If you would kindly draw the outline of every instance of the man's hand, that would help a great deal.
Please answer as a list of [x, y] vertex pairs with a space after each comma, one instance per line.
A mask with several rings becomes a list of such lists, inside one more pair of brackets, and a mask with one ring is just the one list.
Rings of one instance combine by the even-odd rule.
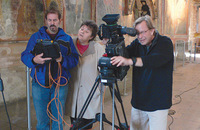
[[60, 51], [60, 57], [56, 59], [56, 62], [61, 62], [62, 60], [62, 55]]
[[105, 45], [108, 43], [109, 39], [107, 38], [103, 38], [102, 42], [104, 46]]
[[122, 66], [126, 66], [134, 64], [133, 63], [132, 59], [128, 59], [121, 56], [115, 56], [111, 58], [111, 64], [113, 65], [117, 65], [117, 67]]
[[53, 59], [51, 58], [42, 58], [43, 54], [43, 53], [36, 55], [33, 59], [33, 61], [37, 64], [44, 64], [46, 60], [47, 61]]

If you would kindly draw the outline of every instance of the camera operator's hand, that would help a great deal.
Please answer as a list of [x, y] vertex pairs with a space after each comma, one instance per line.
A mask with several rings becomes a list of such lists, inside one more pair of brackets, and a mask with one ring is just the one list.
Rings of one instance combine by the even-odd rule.
[[43, 54], [44, 53], [42, 53], [37, 55], [33, 58], [33, 62], [35, 62], [37, 64], [44, 64], [46, 60], [47, 61], [53, 59], [51, 58], [42, 58]]
[[103, 38], [102, 42], [104, 46], [105, 45], [108, 43], [109, 39], [107, 38]]
[[[133, 64], [133, 60], [130, 58], [125, 58], [121, 56], [115, 56], [111, 58], [111, 64], [113, 65], [117, 65], [117, 67], [122, 66], [134, 65]], [[141, 57], [137, 57], [136, 59], [136, 63], [135, 61], [134, 66], [141, 67], [143, 66], [143, 63]]]
[[116, 65], [117, 67], [122, 66], [126, 66], [134, 64], [133, 63], [132, 59], [128, 59], [121, 56], [115, 56], [111, 58], [111, 63], [112, 65]]
[[62, 60], [62, 55], [60, 51], [59, 54], [60, 52], [60, 57], [56, 59], [56, 62], [61, 62]]

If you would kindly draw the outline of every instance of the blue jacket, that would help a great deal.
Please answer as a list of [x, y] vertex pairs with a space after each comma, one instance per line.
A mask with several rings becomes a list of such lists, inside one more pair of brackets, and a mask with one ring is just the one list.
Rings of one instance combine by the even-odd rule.
[[[32, 60], [34, 57], [34, 56], [31, 52], [36, 44], [37, 43], [37, 39], [43, 39], [41, 40], [47, 39], [51, 40], [50, 36], [46, 33], [46, 31], [47, 27], [44, 26], [40, 28], [38, 32], [34, 33], [30, 38], [27, 45], [26, 49], [21, 54], [21, 59], [24, 64], [30, 68], [31, 68], [31, 76], [34, 80], [35, 78], [35, 68], [37, 71], [37, 77], [38, 81], [43, 85], [48, 85], [46, 84], [45, 84], [45, 80], [47, 80], [49, 76], [47, 72], [46, 76], [45, 73], [48, 71], [46, 66], [48, 65], [46, 64], [34, 64]], [[78, 62], [78, 54], [73, 43], [71, 36], [67, 35], [64, 31], [63, 29], [59, 28], [58, 34], [57, 35], [54, 40], [59, 40], [68, 41], [70, 42], [71, 50], [72, 53], [69, 55], [67, 55], [68, 50], [66, 47], [62, 46], [60, 46], [61, 53], [63, 58], [62, 61], [62, 76], [63, 76], [68, 79], [71, 77], [69, 70], [70, 69], [76, 66]], [[57, 62], [54, 62], [53, 65], [51, 63], [51, 70], [57, 70], [58, 66]], [[62, 78], [60, 83], [62, 84], [66, 82], [67, 81]], [[51, 75], [55, 76], [53, 77], [56, 78], [57, 76], [57, 72]]]
[[171, 107], [172, 103], [172, 96], [173, 64], [173, 46], [172, 42], [169, 37], [159, 35], [157, 32], [152, 42], [151, 46], [147, 49], [146, 50], [146, 46], [141, 45], [137, 39], [132, 42], [131, 45], [127, 46], [128, 54], [129, 52], [129, 57], [142, 57], [143, 67], [133, 67], [132, 80], [133, 80], [132, 85], [132, 98], [131, 103], [133, 107], [144, 111], [153, 111], [157, 110], [168, 109]]

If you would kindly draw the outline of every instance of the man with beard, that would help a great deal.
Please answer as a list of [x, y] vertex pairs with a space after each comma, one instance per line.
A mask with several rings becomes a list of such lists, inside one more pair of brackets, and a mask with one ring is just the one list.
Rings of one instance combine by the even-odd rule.
[[[52, 130], [62, 130], [63, 128], [62, 124], [63, 120], [63, 112], [68, 91], [68, 85], [67, 81], [69, 80], [71, 76], [69, 70], [77, 65], [78, 61], [78, 54], [73, 43], [71, 36], [67, 35], [64, 30], [59, 27], [61, 20], [61, 14], [55, 2], [52, 2], [48, 10], [46, 10], [45, 16], [45, 20], [46, 26], [41, 27], [38, 32], [34, 33], [29, 40], [26, 49], [22, 52], [21, 57], [22, 62], [27, 66], [32, 69], [31, 72], [31, 77], [33, 78], [32, 83], [32, 93], [33, 101], [36, 113], [37, 123], [37, 130], [50, 130], [50, 126]], [[36, 44], [38, 39], [46, 40], [50, 40], [63, 43], [69, 42], [70, 46], [71, 53], [68, 54], [70, 48], [59, 44], [60, 51], [59, 52], [60, 57], [58, 58], [52, 59], [52, 57], [43, 57], [44, 53], [36, 55], [30, 52], [33, 51]], [[52, 118], [52, 125], [50, 125], [50, 121], [49, 114]], [[47, 115], [47, 111], [49, 112]], [[59, 70], [60, 67], [60, 72]]]

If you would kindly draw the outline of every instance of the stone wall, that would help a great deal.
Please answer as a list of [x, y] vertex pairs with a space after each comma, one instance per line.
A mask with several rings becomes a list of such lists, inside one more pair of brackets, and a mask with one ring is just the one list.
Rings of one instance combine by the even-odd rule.
[[[20, 55], [23, 50], [24, 50], [27, 43], [28, 42], [1, 42], [0, 45], [0, 69], [1, 77], [3, 81], [4, 87], [4, 94], [6, 101], [10, 103], [11, 102], [21, 99], [23, 99], [26, 95], [26, 69], [25, 65], [21, 62]], [[0, 94], [0, 103], [2, 103], [2, 97]]]
[[41, 0], [31, 0], [27, 1], [21, 0], [0, 0], [0, 40], [28, 40], [31, 35], [32, 34], [37, 31], [39, 27], [43, 25], [43, 4]]
[[[27, 1], [21, 0], [0, 0], [0, 69], [1, 77], [3, 81], [4, 85], [4, 95], [7, 103], [15, 102], [16, 101], [22, 99], [26, 97], [26, 66], [22, 63], [20, 58], [21, 54], [22, 51], [25, 50], [26, 44], [27, 46], [27, 41], [32, 34], [37, 31], [40, 27], [44, 25], [44, 20], [43, 1], [39, 0], [31, 0]], [[2, 104], [3, 100], [2, 96], [0, 96], [0, 104]]]
[[84, 20], [86, 20], [90, 19], [91, 15], [91, 7], [92, 1], [90, 0], [77, 0], [79, 1], [75, 0], [65, 0], [66, 10], [66, 16], [64, 16], [66, 20], [65, 22], [66, 26], [66, 33], [71, 34], [76, 34], [81, 24]]
[[[27, 44], [27, 41], [32, 34], [37, 31], [40, 27], [44, 25], [44, 10], [51, 0], [30, 0], [26, 1], [22, 0], [0, 0], [0, 71], [3, 81], [5, 89], [4, 92], [6, 101], [11, 102], [22, 99], [26, 97], [26, 67], [21, 61], [20, 57], [22, 52], [25, 48]], [[115, 14], [120, 14], [120, 18], [118, 24], [123, 26], [132, 27], [133, 23], [141, 10], [141, 5], [140, 0], [64, 0], [58, 5], [63, 9], [62, 14], [64, 15], [62, 20], [63, 20], [61, 27], [63, 27], [66, 32], [72, 36], [76, 36], [76, 32], [77, 32], [81, 22], [87, 19], [91, 19], [95, 20], [98, 25], [106, 22], [102, 22], [102, 17], [106, 14], [114, 13]], [[165, 6], [167, 0], [146, 0], [152, 14], [155, 25], [161, 34], [166, 34], [171, 37], [174, 41], [179, 39], [190, 40], [194, 40], [193, 34], [195, 33], [196, 15], [196, 8], [198, 4], [194, 3], [193, 0], [188, 0], [189, 3], [187, 8], [191, 10], [189, 14], [186, 23], [188, 23], [186, 28], [188, 32], [186, 34], [184, 29], [184, 35], [175, 35], [174, 31], [167, 34], [165, 30], [165, 26], [170, 27], [174, 27], [174, 25], [167, 25], [165, 19], [165, 14], [167, 10], [164, 10]], [[125, 42], [127, 46], [135, 37], [132, 37], [125, 35]], [[128, 7], [128, 12], [129, 13], [125, 14], [125, 6]], [[2, 104], [2, 97], [0, 94], [0, 104]], [[128, 6], [125, 5], [125, 1], [129, 4]], [[136, 2], [137, 4], [137, 9], [136, 6]]]

